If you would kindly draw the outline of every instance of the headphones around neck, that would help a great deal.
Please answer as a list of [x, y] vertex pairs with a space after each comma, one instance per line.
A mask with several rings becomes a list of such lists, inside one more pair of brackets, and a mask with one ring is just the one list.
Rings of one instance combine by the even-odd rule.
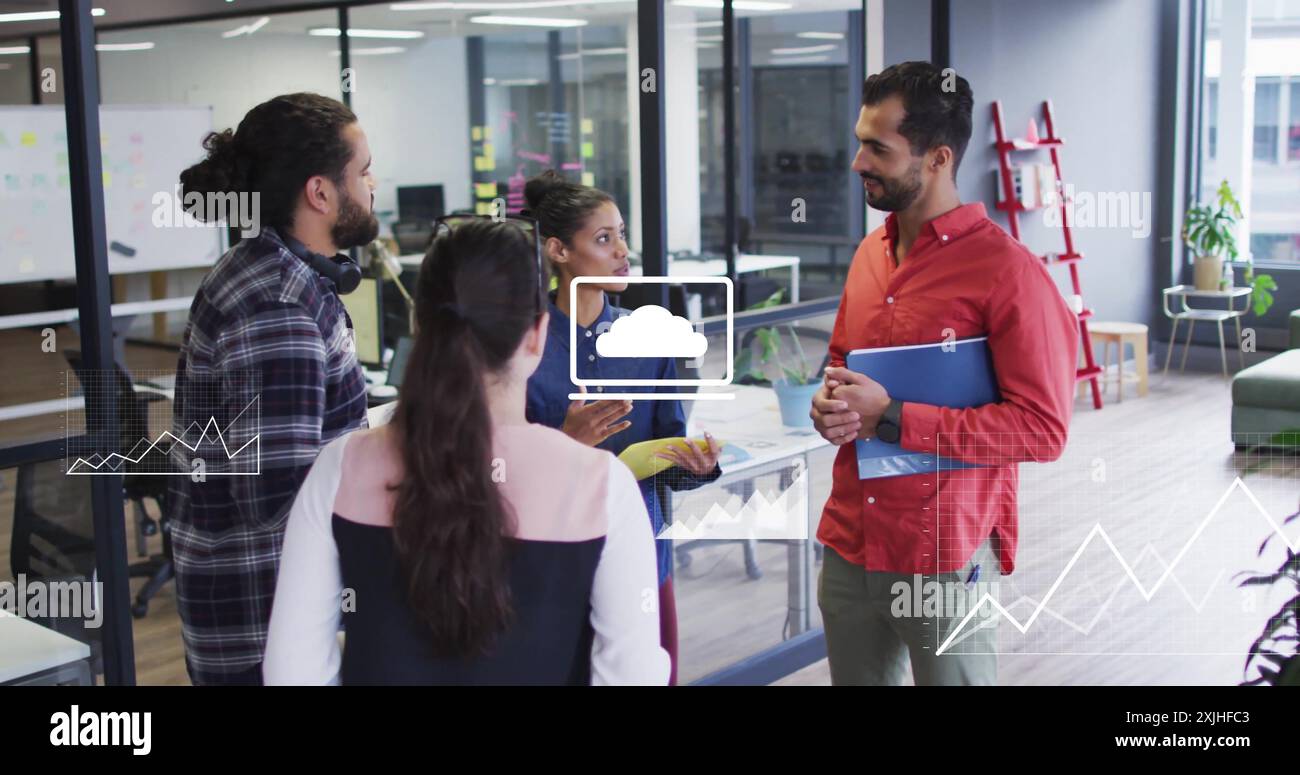
[[331, 281], [340, 295], [352, 293], [360, 284], [362, 277], [361, 267], [347, 255], [341, 253], [332, 258], [313, 252], [298, 240], [286, 234], [281, 234], [282, 240], [292, 253], [307, 263], [322, 276]]

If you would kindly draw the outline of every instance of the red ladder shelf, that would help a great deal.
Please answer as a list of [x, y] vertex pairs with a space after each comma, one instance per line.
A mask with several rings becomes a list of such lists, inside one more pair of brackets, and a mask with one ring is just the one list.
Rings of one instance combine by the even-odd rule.
[[[994, 101], [992, 105], [1002, 189], [996, 208], [1007, 213], [1011, 236], [1020, 241], [1019, 214], [1041, 208], [1026, 206], [1017, 198], [1014, 190], [1010, 155], [1015, 152], [1049, 150], [1055, 175], [1056, 205], [1061, 208], [1060, 219], [1065, 249], [1064, 253], [1043, 255], [1042, 259], [1049, 265], [1068, 264], [1074, 294], [1082, 299], [1078, 265], [1083, 256], [1075, 250], [1066, 209], [1069, 204], [1065, 196], [1059, 154], [1063, 142], [1055, 132], [1051, 100], [1042, 102], [1042, 114], [1046, 136], [1039, 139], [1008, 139], [1005, 129], [1000, 101]], [[1093, 311], [1085, 307], [1078, 315], [1082, 349], [1085, 363], [1076, 370], [1076, 382], [1090, 382], [1094, 408], [1101, 409], [1103, 404], [1099, 381], [1102, 370], [1096, 363], [1088, 330], [1088, 321], [1093, 315]]]

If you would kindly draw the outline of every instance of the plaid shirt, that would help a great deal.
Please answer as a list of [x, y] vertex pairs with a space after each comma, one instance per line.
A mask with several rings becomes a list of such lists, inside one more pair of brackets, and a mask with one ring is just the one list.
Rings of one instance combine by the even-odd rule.
[[178, 442], [171, 447], [172, 461], [182, 475], [172, 477], [169, 506], [178, 599], [189, 668], [194, 683], [220, 683], [257, 674], [263, 655], [287, 513], [299, 487], [322, 446], [346, 432], [366, 425], [365, 381], [356, 357], [351, 322], [333, 285], [290, 251], [273, 229], [265, 229], [258, 237], [239, 242], [221, 257], [196, 292], [178, 363], [173, 423]]

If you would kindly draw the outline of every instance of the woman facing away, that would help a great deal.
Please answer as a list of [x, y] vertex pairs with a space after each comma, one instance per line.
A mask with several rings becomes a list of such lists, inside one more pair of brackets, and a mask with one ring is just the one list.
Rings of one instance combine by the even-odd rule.
[[[325, 447], [300, 489], [288, 520], [264, 663], [267, 684], [666, 684], [670, 659], [660, 645], [655, 547], [643, 498], [631, 472], [610, 453], [587, 446], [554, 429], [528, 423], [525, 416], [526, 383], [544, 353], [548, 318], [543, 300], [548, 276], [537, 260], [533, 238], [519, 222], [474, 219], [439, 232], [424, 259], [418, 281], [416, 336], [392, 423], [345, 435]], [[346, 647], [337, 640], [341, 621]]]

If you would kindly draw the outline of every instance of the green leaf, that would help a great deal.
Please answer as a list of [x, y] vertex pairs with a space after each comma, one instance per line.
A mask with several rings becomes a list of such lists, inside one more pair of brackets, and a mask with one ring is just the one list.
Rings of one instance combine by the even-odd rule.
[[748, 310], [755, 310], [768, 308], [776, 306], [780, 304], [785, 292], [785, 288], [778, 288], [775, 292], [765, 299], [749, 307]]

